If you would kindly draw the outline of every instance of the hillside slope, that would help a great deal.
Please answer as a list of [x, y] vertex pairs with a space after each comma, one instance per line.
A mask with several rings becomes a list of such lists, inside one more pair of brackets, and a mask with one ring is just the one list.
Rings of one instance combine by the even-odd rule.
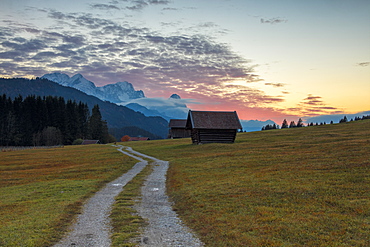
[[244, 133], [238, 133], [235, 144], [216, 144], [192, 145], [190, 139], [153, 141], [149, 143], [128, 143], [135, 150], [170, 162], [168, 177], [168, 191], [175, 203], [175, 208], [190, 228], [194, 229], [206, 246], [368, 246], [370, 240], [370, 119], [346, 123], [300, 128]]
[[0, 78], [0, 94], [5, 94], [9, 97], [15, 97], [19, 95], [25, 97], [29, 95], [44, 96], [60, 96], [64, 98], [83, 102], [88, 104], [90, 110], [98, 103], [103, 119], [107, 121], [110, 128], [120, 128], [130, 126], [135, 126], [152, 133], [157, 136], [163, 138], [167, 138], [168, 128], [168, 122], [164, 119], [160, 117], [147, 117], [126, 107], [107, 102], [102, 101], [93, 96], [90, 96], [76, 89], [59, 85], [46, 79], [41, 79], [31, 80], [19, 78], [15, 79], [6, 79]]

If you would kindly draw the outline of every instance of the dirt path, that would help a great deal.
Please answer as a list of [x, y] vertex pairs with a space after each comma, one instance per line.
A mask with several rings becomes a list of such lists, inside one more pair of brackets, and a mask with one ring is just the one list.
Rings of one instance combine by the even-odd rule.
[[156, 246], [160, 247], [171, 246], [204, 246], [191, 232], [187, 227], [183, 225], [177, 215], [172, 209], [165, 191], [166, 174], [168, 167], [168, 162], [159, 160], [155, 158], [139, 153], [127, 147], [125, 152], [122, 146], [117, 150], [138, 160], [134, 167], [117, 179], [107, 184], [105, 188], [96, 193], [84, 206], [82, 214], [79, 215], [76, 222], [71, 228], [71, 231], [54, 247], [80, 246], [83, 247], [103, 247], [111, 245], [110, 235], [111, 233], [111, 228], [109, 216], [112, 204], [114, 203], [114, 198], [122, 191], [124, 186], [142, 170], [149, 163], [140, 157], [142, 157], [153, 160], [155, 164], [153, 172], [148, 176], [147, 180], [142, 188], [142, 202], [135, 207], [141, 217], [147, 220], [149, 224], [144, 230], [143, 236], [141, 238], [141, 246]]
[[141, 203], [135, 206], [135, 208], [141, 217], [147, 220], [149, 224], [144, 230], [142, 237], [141, 246], [153, 246], [157, 247], [174, 246], [179, 246], [190, 247], [203, 246], [202, 242], [193, 235], [190, 229], [183, 224], [176, 213], [172, 210], [172, 206], [166, 194], [166, 175], [169, 164], [169, 162], [158, 160], [155, 163], [153, 172], [149, 175], [142, 188], [142, 198]]
[[161, 247], [174, 246], [196, 247], [205, 245], [191, 232], [189, 228], [182, 223], [175, 211], [172, 210], [172, 206], [166, 193], [166, 174], [169, 166], [169, 162], [160, 160], [134, 151], [130, 148], [127, 148], [127, 150], [137, 155], [150, 159], [154, 161], [154, 167], [153, 171], [146, 179], [142, 188], [141, 202], [134, 207], [135, 209], [141, 217], [147, 220], [148, 226], [143, 229], [143, 233], [141, 237], [141, 246]]

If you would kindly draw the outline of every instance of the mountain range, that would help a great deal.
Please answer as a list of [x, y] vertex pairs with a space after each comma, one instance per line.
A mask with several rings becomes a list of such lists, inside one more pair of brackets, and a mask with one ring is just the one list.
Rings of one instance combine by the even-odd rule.
[[[167, 122], [171, 119], [186, 119], [189, 109], [185, 104], [186, 100], [182, 100], [180, 96], [176, 94], [172, 94], [169, 98], [147, 98], [142, 90], [135, 90], [133, 85], [126, 81], [109, 84], [98, 88], [93, 82], [86, 79], [81, 74], [77, 74], [71, 77], [66, 74], [60, 73], [44, 74], [40, 79], [30, 81], [26, 79], [18, 85], [15, 83], [9, 83], [6, 87], [3, 80], [0, 90], [0, 93], [5, 93], [9, 96], [14, 97], [19, 95], [26, 96], [31, 94], [43, 96], [49, 95], [56, 96], [61, 96], [65, 98], [88, 103], [90, 110], [97, 102], [101, 107], [103, 116], [107, 121], [110, 128], [114, 129], [131, 126], [136, 126], [146, 131], [145, 136], [150, 132], [157, 137], [166, 138], [167, 134]], [[253, 120], [240, 120], [243, 130], [248, 132], [261, 130], [262, 126], [276, 123], [270, 120], [265, 121]], [[122, 118], [122, 112], [127, 112], [123, 115], [131, 115], [133, 111], [140, 116], [135, 123], [136, 117], [130, 120]], [[155, 121], [151, 128], [142, 121], [143, 117], [150, 117], [148, 123]], [[129, 114], [127, 110], [132, 110]], [[120, 113], [113, 113], [116, 111]]]
[[276, 124], [274, 121], [270, 120], [263, 121], [255, 120], [240, 120], [240, 122], [243, 128], [243, 131], [250, 132], [257, 131], [261, 131], [262, 127], [268, 125], [268, 124], [271, 125]]
[[[94, 83], [84, 78], [81, 74], [77, 74], [71, 77], [66, 74], [60, 73], [44, 74], [41, 78], [45, 78], [64, 86], [75, 88], [89, 95], [92, 95], [104, 101], [108, 101], [119, 105], [123, 105], [137, 112], [139, 112], [147, 116], [159, 116], [168, 121], [171, 119], [183, 119], [187, 118], [188, 111], [191, 110], [185, 105], [186, 100], [182, 100], [180, 96], [176, 94], [172, 94], [168, 99], [162, 98], [149, 98], [145, 97], [144, 92], [141, 90], [136, 91], [131, 83], [126, 81], [113, 84], [108, 84], [102, 87], [96, 87]], [[268, 124], [274, 125], [276, 123], [271, 120], [264, 121], [254, 120], [240, 120], [244, 131], [260, 131], [262, 127]]]
[[144, 98], [144, 92], [141, 90], [135, 91], [135, 90], [132, 84], [126, 81], [122, 82], [118, 82], [114, 84], [108, 84], [102, 87], [98, 87], [92, 82], [83, 77], [80, 73], [70, 77], [66, 74], [60, 73], [49, 73], [51, 74], [46, 74], [41, 77], [57, 83], [63, 86], [71, 87], [79, 90], [85, 93], [96, 97], [104, 101], [108, 101], [113, 103], [120, 104], [127, 101], [131, 99]]
[[146, 98], [142, 90], [135, 90], [132, 84], [126, 81], [114, 83], [115, 84], [108, 84], [102, 87], [97, 87], [93, 82], [86, 79], [80, 74], [76, 74], [71, 77], [63, 73], [49, 73], [51, 74], [46, 74], [41, 77], [57, 83], [63, 86], [71, 87], [79, 90], [85, 93], [96, 97], [104, 101], [108, 101], [119, 105], [123, 105], [131, 109], [142, 113], [146, 116], [158, 116], [162, 117], [168, 121], [171, 119], [186, 118], [189, 110], [186, 105], [187, 104], [182, 103], [180, 95], [175, 94], [171, 95], [171, 97], [167, 99], [159, 98]]
[[[150, 133], [152, 134], [151, 139], [166, 138], [168, 133], [168, 122], [161, 117], [153, 116], [148, 117], [141, 113], [120, 105], [98, 99], [97, 97], [89, 95], [77, 89], [60, 85], [47, 79], [38, 78], [34, 80], [24, 79], [23, 78], [7, 79], [0, 78], [0, 94], [4, 94], [8, 97], [14, 98], [20, 95], [24, 97], [29, 95], [44, 96], [55, 96], [62, 97], [67, 100], [69, 99], [78, 102], [82, 102], [87, 104], [90, 110], [96, 105], [99, 105], [103, 120], [106, 120], [110, 129], [115, 129], [117, 134], [116, 138], [120, 138], [124, 127], [135, 127], [135, 135], [131, 136], [141, 135], [146, 136]], [[125, 133], [129, 135], [131, 133]]]

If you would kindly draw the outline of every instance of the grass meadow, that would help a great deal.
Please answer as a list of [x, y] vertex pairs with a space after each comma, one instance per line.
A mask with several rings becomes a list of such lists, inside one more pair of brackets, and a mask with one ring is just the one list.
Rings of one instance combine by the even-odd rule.
[[168, 177], [168, 192], [175, 204], [175, 208], [182, 218], [197, 234], [207, 246], [370, 246], [370, 120], [363, 120], [349, 123], [257, 132], [243, 133], [238, 134], [235, 144], [216, 144], [192, 145], [190, 139], [124, 143], [138, 151], [170, 162]]
[[[170, 162], [168, 177], [168, 193], [175, 203], [174, 208], [185, 222], [192, 228], [207, 246], [370, 246], [370, 120], [339, 124], [238, 134], [235, 144], [218, 144], [192, 145], [190, 139], [166, 140], [122, 143], [138, 151]], [[63, 148], [0, 152], [0, 246], [50, 246], [61, 237], [81, 209], [83, 202], [107, 183], [129, 170], [137, 161], [124, 155], [111, 146], [103, 145], [67, 146]], [[148, 166], [142, 173], [129, 183], [118, 197], [112, 211], [114, 231], [112, 237], [113, 246], [134, 246], [128, 240], [137, 237], [138, 228], [145, 224], [141, 218], [134, 215], [131, 207], [139, 194], [141, 183], [152, 167]]]
[[66, 146], [62, 148], [0, 152], [0, 246], [51, 246], [55, 241], [59, 240], [76, 215], [80, 212], [83, 202], [106, 184], [130, 169], [137, 161], [120, 153], [114, 147], [105, 145], [89, 145], [87, 146]]

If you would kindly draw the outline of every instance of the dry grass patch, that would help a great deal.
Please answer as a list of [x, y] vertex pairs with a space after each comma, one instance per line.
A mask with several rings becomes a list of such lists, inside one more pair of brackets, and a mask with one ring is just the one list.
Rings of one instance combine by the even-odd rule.
[[130, 169], [136, 163], [134, 159], [124, 156], [113, 147], [105, 145], [90, 145], [88, 146], [67, 146], [63, 148], [15, 151], [0, 153], [0, 246], [49, 246], [60, 238], [66, 228], [72, 221], [75, 215], [79, 212], [84, 201], [108, 182], [113, 180]]
[[171, 162], [168, 175], [168, 189], [178, 212], [188, 225], [195, 230], [207, 246], [370, 246], [370, 120], [365, 120], [341, 124], [238, 134], [236, 144], [221, 144], [191, 145], [190, 139], [153, 141], [142, 143], [127, 143], [137, 151]]

